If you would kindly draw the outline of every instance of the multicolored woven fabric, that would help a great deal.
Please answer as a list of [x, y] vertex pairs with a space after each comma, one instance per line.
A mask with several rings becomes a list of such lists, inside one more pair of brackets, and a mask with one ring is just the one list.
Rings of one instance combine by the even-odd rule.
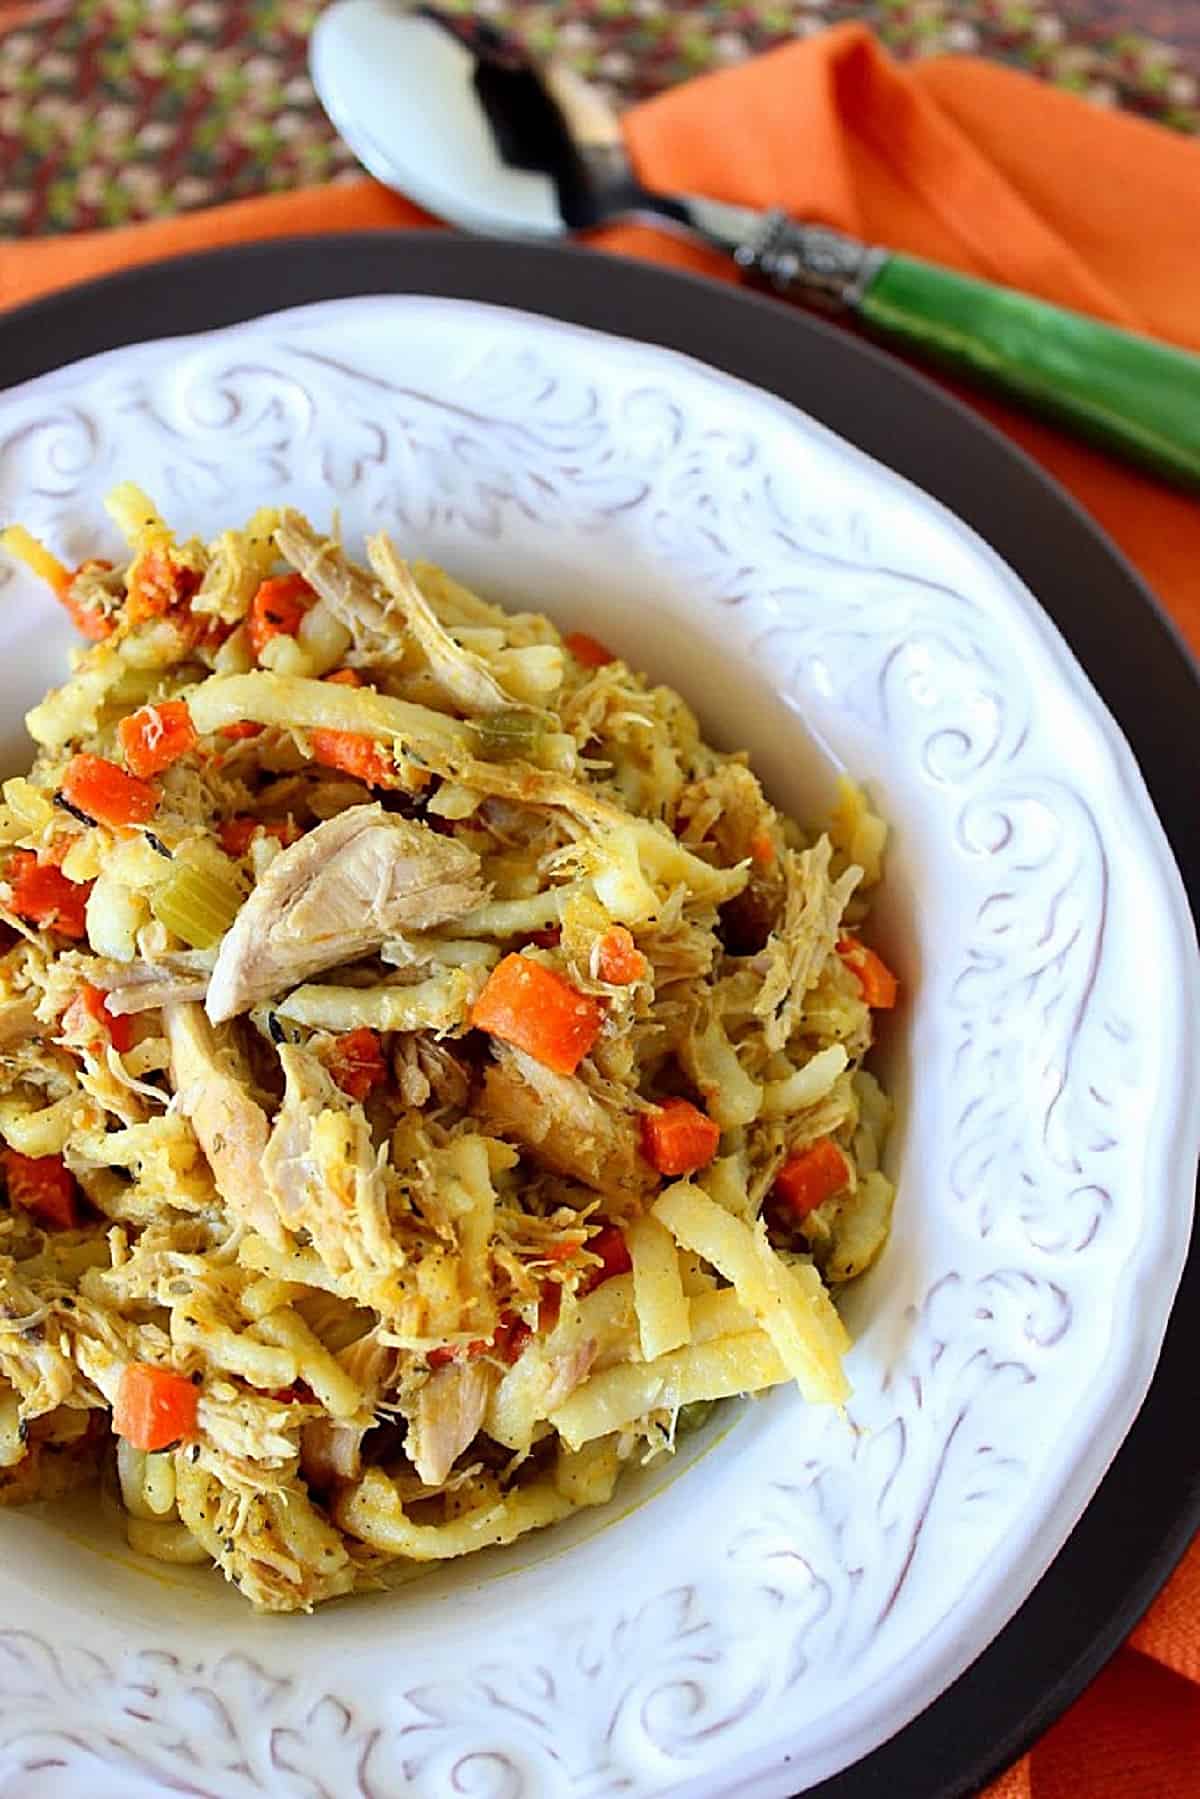
[[[337, 178], [355, 164], [319, 108], [306, 74], [306, 45], [322, 0], [0, 0], [0, 237], [69, 231], [157, 216], [229, 198]], [[504, 5], [498, 0], [442, 0], [449, 10], [478, 12], [521, 36], [536, 52], [558, 54], [625, 104], [687, 78], [849, 18], [864, 19], [899, 58], [961, 51], [996, 57], [1080, 92], [1100, 105], [1125, 107], [1183, 131], [1200, 132], [1200, 0], [755, 0], [558, 0], [554, 3]]]

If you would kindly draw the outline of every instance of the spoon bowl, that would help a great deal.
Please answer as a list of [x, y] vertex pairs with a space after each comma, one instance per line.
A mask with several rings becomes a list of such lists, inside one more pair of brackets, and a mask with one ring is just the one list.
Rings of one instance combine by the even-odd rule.
[[718, 213], [734, 214], [740, 231], [753, 216], [739, 209], [655, 194], [640, 185], [628, 160], [616, 115], [603, 97], [562, 65], [537, 63], [517, 42], [484, 22], [394, 0], [340, 0], [319, 19], [312, 38], [311, 69], [315, 89], [338, 130], [370, 173], [452, 224], [476, 234], [546, 239], [589, 228], [637, 212], [707, 231]]
[[[564, 163], [572, 162], [570, 139], [544, 87], [526, 59], [490, 28], [379, 0], [342, 0], [323, 14], [312, 33], [311, 66], [314, 86], [337, 129], [372, 174], [454, 225], [476, 233], [544, 239], [560, 236], [577, 223], [565, 217], [560, 198]], [[578, 223], [591, 222], [575, 197]]]

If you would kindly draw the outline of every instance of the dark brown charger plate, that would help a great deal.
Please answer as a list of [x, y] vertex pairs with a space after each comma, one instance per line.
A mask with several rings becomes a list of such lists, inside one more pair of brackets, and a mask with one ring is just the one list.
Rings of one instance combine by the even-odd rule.
[[[417, 292], [516, 307], [682, 351], [791, 401], [937, 497], [973, 527], [1021, 576], [1065, 637], [1134, 750], [1185, 880], [1194, 916], [1200, 919], [1200, 837], [1195, 824], [1195, 771], [1200, 743], [1200, 677], [1179, 637], [1131, 566], [1075, 503], [1026, 456], [965, 408], [888, 356], [790, 307], [696, 278], [579, 249], [506, 244], [408, 232], [295, 239], [226, 249], [131, 270], [48, 298], [0, 317], [0, 386], [9, 386], [88, 355], [153, 338], [209, 330], [289, 306], [359, 294]], [[1117, 1648], [1167, 1578], [1200, 1523], [1200, 1442], [1179, 1422], [1200, 1366], [1200, 1257], [1195, 1238], [1153, 1386], [1128, 1438], [1070, 1539], [1022, 1609], [963, 1676], [894, 1739], [809, 1793], [824, 1799], [961, 1799], [1007, 1766], [1062, 1712]]]

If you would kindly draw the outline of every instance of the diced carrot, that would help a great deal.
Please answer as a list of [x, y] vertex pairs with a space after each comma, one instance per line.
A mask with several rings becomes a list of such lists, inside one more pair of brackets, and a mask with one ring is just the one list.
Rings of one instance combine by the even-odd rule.
[[118, 726], [118, 736], [127, 767], [136, 777], [145, 778], [161, 772], [196, 747], [197, 735], [186, 702], [179, 700], [166, 700], [140, 709], [122, 719]]
[[290, 817], [282, 820], [265, 820], [246, 815], [236, 815], [217, 824], [216, 832], [222, 848], [232, 857], [239, 858], [246, 854], [255, 835], [260, 832], [276, 838], [285, 848], [296, 842], [303, 833], [300, 828]]
[[134, 1448], [149, 1453], [159, 1452], [197, 1434], [198, 1396], [196, 1387], [187, 1377], [149, 1363], [134, 1362], [126, 1365], [122, 1373], [113, 1412], [113, 1430]]
[[572, 1074], [594, 1044], [603, 1018], [602, 1008], [595, 998], [581, 993], [560, 975], [520, 953], [508, 954], [492, 972], [471, 1012], [471, 1025], [523, 1050], [558, 1073]]
[[262, 821], [251, 816], [239, 815], [217, 822], [216, 834], [223, 850], [231, 857], [240, 858], [246, 854], [253, 838], [263, 826]]
[[64, 601], [67, 611], [78, 631], [90, 642], [100, 642], [110, 636], [115, 628], [115, 620], [95, 605], [84, 605], [72, 600], [69, 594]]
[[775, 846], [770, 834], [764, 827], [755, 832], [750, 841], [749, 848], [750, 857], [757, 866], [762, 869], [770, 868], [775, 862]]
[[86, 989], [89, 1009], [97, 1008], [94, 1013], [106, 1028], [113, 1046], [121, 1055], [131, 1047], [133, 1039], [134, 1021], [130, 1015], [111, 1012], [108, 994], [89, 985]]
[[[315, 760], [374, 786], [393, 786], [399, 784], [394, 758], [383, 744], [368, 735], [338, 730], [316, 729], [310, 732], [310, 743]], [[343, 667], [323, 677], [328, 683], [361, 689], [364, 683], [358, 671]]]
[[836, 947], [838, 954], [857, 978], [864, 1001], [873, 1009], [892, 1009], [896, 1004], [899, 984], [896, 977], [879, 956], [856, 937], [848, 935], [838, 940]]
[[240, 721], [219, 728], [219, 735], [227, 739], [236, 741], [252, 739], [261, 734], [266, 729], [263, 725], [250, 721]]
[[69, 804], [93, 820], [110, 825], [138, 825], [148, 822], [157, 808], [158, 792], [151, 784], [130, 774], [111, 761], [91, 754], [81, 753], [73, 757], [64, 771], [59, 789]]
[[655, 1111], [641, 1115], [642, 1153], [659, 1173], [672, 1177], [687, 1174], [708, 1165], [715, 1155], [720, 1140], [720, 1129], [716, 1123], [685, 1098], [669, 1098]]
[[579, 1294], [587, 1294], [610, 1279], [632, 1271], [632, 1260], [623, 1232], [615, 1225], [605, 1224], [585, 1246], [588, 1254], [599, 1258], [600, 1266], [589, 1271], [580, 1284]]
[[824, 1137], [787, 1159], [777, 1175], [774, 1190], [795, 1219], [802, 1220], [845, 1186], [849, 1178], [849, 1167], [844, 1153], [830, 1137]]
[[51, 928], [68, 938], [81, 939], [86, 935], [85, 907], [92, 883], [73, 883], [56, 866], [40, 863], [33, 851], [17, 850], [11, 854], [6, 872], [13, 891], [13, 911], [20, 917], [40, 928]]
[[585, 667], [595, 668], [609, 664], [617, 659], [614, 653], [596, 638], [587, 633], [579, 631], [573, 631], [565, 634], [563, 641], [566, 647], [579, 663]]
[[397, 784], [397, 772], [393, 756], [379, 741], [368, 735], [346, 731], [322, 728], [310, 731], [309, 739], [314, 759], [321, 764], [338, 770], [371, 786], [392, 786]]
[[603, 933], [596, 944], [595, 961], [597, 978], [611, 985], [630, 985], [641, 979], [647, 970], [646, 958], [637, 948], [629, 929], [616, 924]]
[[131, 622], [138, 623], [150, 618], [188, 611], [188, 625], [192, 625], [189, 602], [201, 583], [201, 572], [178, 562], [164, 550], [152, 549], [137, 558], [131, 568], [128, 581], [127, 615]]
[[2, 1160], [10, 1203], [31, 1212], [42, 1223], [58, 1229], [75, 1229], [79, 1223], [76, 1183], [61, 1156], [25, 1157], [9, 1147], [2, 1151]]
[[299, 575], [294, 573], [265, 579], [259, 586], [252, 600], [247, 619], [247, 630], [251, 649], [256, 660], [260, 660], [263, 650], [272, 639], [283, 634], [295, 636], [302, 620], [314, 597], [314, 589]]
[[89, 1042], [94, 1034], [90, 1025], [99, 1025], [118, 1052], [123, 1054], [132, 1044], [133, 1020], [131, 1016], [113, 1013], [109, 1010], [107, 994], [100, 988], [85, 982], [65, 1010], [61, 1020], [61, 1036], [67, 1041]]
[[361, 1101], [378, 1085], [386, 1079], [387, 1068], [378, 1034], [368, 1027], [362, 1026], [336, 1037], [325, 1060], [328, 1072], [339, 1087], [353, 1099]]

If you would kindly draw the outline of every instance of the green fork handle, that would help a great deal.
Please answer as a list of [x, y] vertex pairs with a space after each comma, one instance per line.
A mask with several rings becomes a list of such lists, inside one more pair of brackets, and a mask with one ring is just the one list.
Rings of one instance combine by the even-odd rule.
[[1130, 458], [1175, 481], [1200, 486], [1200, 356], [1009, 289], [955, 273], [907, 255], [891, 253], [867, 283], [853, 310], [872, 333], [946, 369], [975, 379], [1110, 450]]
[[1185, 486], [1200, 488], [1200, 356], [1015, 291], [963, 275], [905, 254], [869, 247], [841, 233], [767, 214], [759, 234], [739, 251], [738, 260], [784, 292], [832, 311], [850, 311], [876, 339], [978, 382], [1102, 446]]

